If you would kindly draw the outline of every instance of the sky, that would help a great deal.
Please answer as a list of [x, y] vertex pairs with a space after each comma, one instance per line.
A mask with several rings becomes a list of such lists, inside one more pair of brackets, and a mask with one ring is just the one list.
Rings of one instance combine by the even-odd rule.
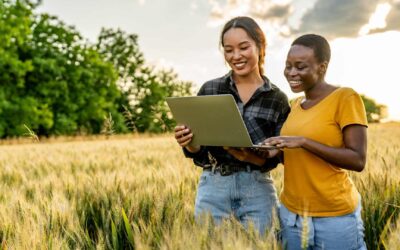
[[300, 95], [292, 93], [283, 74], [286, 57], [291, 42], [297, 37], [306, 33], [314, 33], [326, 36], [331, 46], [332, 55], [326, 78], [327, 82], [337, 86], [350, 87], [363, 94], [388, 107], [389, 120], [400, 120], [400, 99], [397, 85], [400, 81], [396, 78], [399, 69], [400, 49], [400, 0], [186, 0], [43, 0], [36, 12], [44, 12], [56, 16], [67, 24], [73, 26], [85, 38], [92, 42], [96, 41], [102, 27], [120, 29], [128, 33], [138, 34], [140, 48], [143, 53], [147, 64], [162, 68], [172, 68], [181, 80], [192, 81], [196, 90], [206, 81], [224, 75], [229, 69], [224, 62], [222, 50], [219, 45], [219, 37], [223, 24], [231, 18], [240, 15], [251, 16], [256, 20], [266, 34], [268, 44], [266, 53], [265, 72], [268, 78], [291, 98]]

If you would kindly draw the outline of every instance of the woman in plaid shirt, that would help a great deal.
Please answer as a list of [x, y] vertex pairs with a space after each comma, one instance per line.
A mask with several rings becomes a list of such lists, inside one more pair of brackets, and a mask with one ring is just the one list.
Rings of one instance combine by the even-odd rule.
[[[189, 128], [184, 125], [177, 125], [175, 129], [175, 137], [180, 146], [182, 146], [185, 156], [192, 158], [195, 164], [203, 168], [203, 172], [199, 182], [195, 206], [195, 214], [196, 218], [205, 213], [211, 213], [216, 223], [232, 215], [237, 218], [246, 228], [251, 221], [262, 235], [270, 228], [272, 220], [272, 211], [277, 207], [277, 195], [269, 171], [277, 166], [279, 158], [266, 159], [265, 155], [247, 149], [215, 147], [208, 146], [194, 147], [189, 145], [193, 136]], [[244, 121], [254, 144], [260, 143], [269, 137], [279, 135], [280, 130], [290, 110], [287, 96], [263, 75], [263, 67], [265, 56], [266, 40], [263, 32], [255, 21], [248, 17], [236, 17], [226, 23], [221, 33], [220, 40], [225, 60], [232, 70], [224, 76], [206, 82], [201, 88], [198, 95], [208, 95], [231, 94], [235, 99]]]

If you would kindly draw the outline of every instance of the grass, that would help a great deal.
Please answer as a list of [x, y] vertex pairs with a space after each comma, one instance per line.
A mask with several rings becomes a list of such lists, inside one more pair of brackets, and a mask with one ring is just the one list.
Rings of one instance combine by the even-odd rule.
[[[246, 231], [232, 218], [216, 228], [207, 217], [202, 224], [196, 224], [192, 218], [196, 188], [200, 172], [189, 160], [184, 158], [179, 146], [175, 143], [171, 135], [158, 136], [137, 136], [125, 137], [118, 136], [73, 139], [65, 138], [38, 142], [22, 143], [16, 140], [1, 142], [0, 152], [0, 249], [279, 249], [272, 232], [262, 239], [252, 230]], [[396, 249], [400, 242], [400, 168], [400, 124], [389, 124], [371, 125], [369, 129], [369, 139], [368, 160], [366, 168], [362, 173], [350, 173], [363, 198], [363, 214], [366, 230], [366, 241], [369, 249]], [[282, 186], [282, 166], [272, 172], [278, 191]]]

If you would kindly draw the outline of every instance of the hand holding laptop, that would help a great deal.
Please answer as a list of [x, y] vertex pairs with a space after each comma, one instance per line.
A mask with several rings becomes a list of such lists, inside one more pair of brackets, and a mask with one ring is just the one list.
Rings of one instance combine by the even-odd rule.
[[190, 129], [187, 126], [183, 125], [177, 125], [174, 130], [175, 134], [175, 138], [179, 144], [180, 146], [185, 147], [189, 152], [194, 153], [198, 152], [200, 149], [200, 147], [198, 146], [191, 146], [190, 144], [192, 140], [193, 134]]

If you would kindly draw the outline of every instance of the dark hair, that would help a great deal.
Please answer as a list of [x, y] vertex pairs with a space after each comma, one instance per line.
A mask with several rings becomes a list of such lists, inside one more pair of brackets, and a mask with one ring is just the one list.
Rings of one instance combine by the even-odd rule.
[[244, 16], [240, 16], [232, 19], [227, 22], [224, 26], [220, 36], [220, 43], [222, 47], [224, 46], [223, 39], [224, 36], [227, 31], [233, 28], [242, 28], [247, 34], [249, 36], [254, 40], [259, 50], [259, 60], [258, 65], [260, 74], [263, 75], [264, 70], [263, 67], [265, 56], [266, 44], [266, 39], [264, 33], [256, 22], [252, 18]]
[[331, 55], [330, 45], [329, 44], [327, 40], [323, 37], [319, 35], [313, 34], [307, 34], [299, 37], [292, 42], [292, 46], [295, 45], [300, 45], [313, 49], [315, 57], [319, 63], [325, 62], [329, 63]]

